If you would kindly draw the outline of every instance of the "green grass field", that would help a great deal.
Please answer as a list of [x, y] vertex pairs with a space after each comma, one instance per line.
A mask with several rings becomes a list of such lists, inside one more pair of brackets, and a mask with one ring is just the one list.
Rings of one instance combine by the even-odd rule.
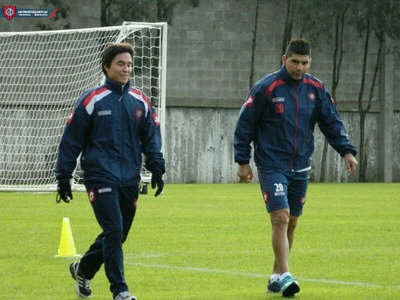
[[[229, 299], [259, 300], [266, 299], [281, 299], [281, 295], [265, 293], [266, 282], [271, 270], [273, 259], [270, 240], [270, 228], [268, 215], [265, 210], [258, 184], [175, 184], [166, 186], [163, 196], [154, 198], [152, 189], [148, 195], [140, 195], [138, 212], [128, 239], [124, 246], [126, 278], [132, 292], [139, 300], [196, 299], [222, 300]], [[328, 184], [310, 183], [306, 205], [297, 230], [290, 264], [293, 275], [298, 278], [302, 290], [295, 299], [372, 299], [399, 299], [400, 287], [398, 280], [400, 273], [400, 184], [358, 183]], [[69, 218], [77, 253], [83, 254], [100, 231], [85, 193], [75, 192], [72, 204], [55, 204], [55, 193], [34, 194], [30, 193], [0, 193], [0, 265], [1, 299], [39, 299], [64, 300], [75, 299], [74, 283], [69, 274], [68, 267], [73, 258], [55, 258], [59, 245], [63, 217]], [[112, 299], [103, 268], [92, 281], [93, 299]]]

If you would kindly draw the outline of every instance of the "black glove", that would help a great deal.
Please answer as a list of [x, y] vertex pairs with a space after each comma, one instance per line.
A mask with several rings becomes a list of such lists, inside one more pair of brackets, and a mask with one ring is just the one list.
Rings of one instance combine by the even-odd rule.
[[57, 189], [56, 203], [58, 204], [62, 200], [67, 203], [68, 203], [73, 199], [70, 182], [58, 182]]
[[157, 197], [163, 191], [164, 183], [163, 179], [162, 178], [162, 174], [158, 173], [152, 173], [151, 181], [151, 185], [152, 189], [156, 188], [157, 185], [157, 191], [156, 189], [155, 197]]

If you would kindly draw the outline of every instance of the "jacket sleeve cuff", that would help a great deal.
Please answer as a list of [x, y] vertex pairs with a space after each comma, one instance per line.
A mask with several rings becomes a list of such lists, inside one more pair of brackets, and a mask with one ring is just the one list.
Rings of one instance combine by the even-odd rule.
[[340, 153], [341, 157], [343, 157], [347, 154], [351, 154], [355, 157], [357, 153], [358, 152], [354, 151], [347, 149], [349, 150], [345, 150], [341, 152], [343, 153]]

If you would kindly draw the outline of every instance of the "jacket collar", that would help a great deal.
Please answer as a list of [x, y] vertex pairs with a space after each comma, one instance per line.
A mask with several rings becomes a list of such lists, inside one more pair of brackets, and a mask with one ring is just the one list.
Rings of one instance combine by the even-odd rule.
[[106, 77], [104, 85], [106, 88], [114, 92], [121, 94], [130, 89], [131, 85], [129, 80], [126, 84], [122, 85], [112, 80], [108, 77]]
[[296, 80], [291, 77], [288, 73], [284, 65], [283, 64], [278, 72], [279, 76], [279, 77], [285, 81], [286, 83], [291, 84], [302, 83], [304, 78], [304, 77], [300, 80]]

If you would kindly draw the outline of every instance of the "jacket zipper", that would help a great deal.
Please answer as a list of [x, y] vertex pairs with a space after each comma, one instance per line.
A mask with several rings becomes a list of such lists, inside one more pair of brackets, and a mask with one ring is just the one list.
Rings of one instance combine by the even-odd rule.
[[291, 168], [293, 172], [294, 170], [294, 161], [298, 146], [297, 145], [297, 139], [299, 123], [299, 99], [296, 88], [297, 88], [297, 84], [294, 84], [294, 92], [296, 108], [295, 119], [295, 129], [293, 138], [294, 140], [294, 147], [292, 156], [291, 161]]
[[122, 118], [121, 127], [121, 150], [120, 165], [121, 177], [122, 179], [121, 186], [125, 181], [123, 169], [124, 146], [122, 145], [124, 145], [123, 140], [124, 142], [124, 124], [125, 120], [124, 111], [124, 102], [120, 100], [124, 99], [123, 98], [123, 87], [125, 86], [121, 86], [121, 95], [118, 101], [120, 102], [121, 118]]

